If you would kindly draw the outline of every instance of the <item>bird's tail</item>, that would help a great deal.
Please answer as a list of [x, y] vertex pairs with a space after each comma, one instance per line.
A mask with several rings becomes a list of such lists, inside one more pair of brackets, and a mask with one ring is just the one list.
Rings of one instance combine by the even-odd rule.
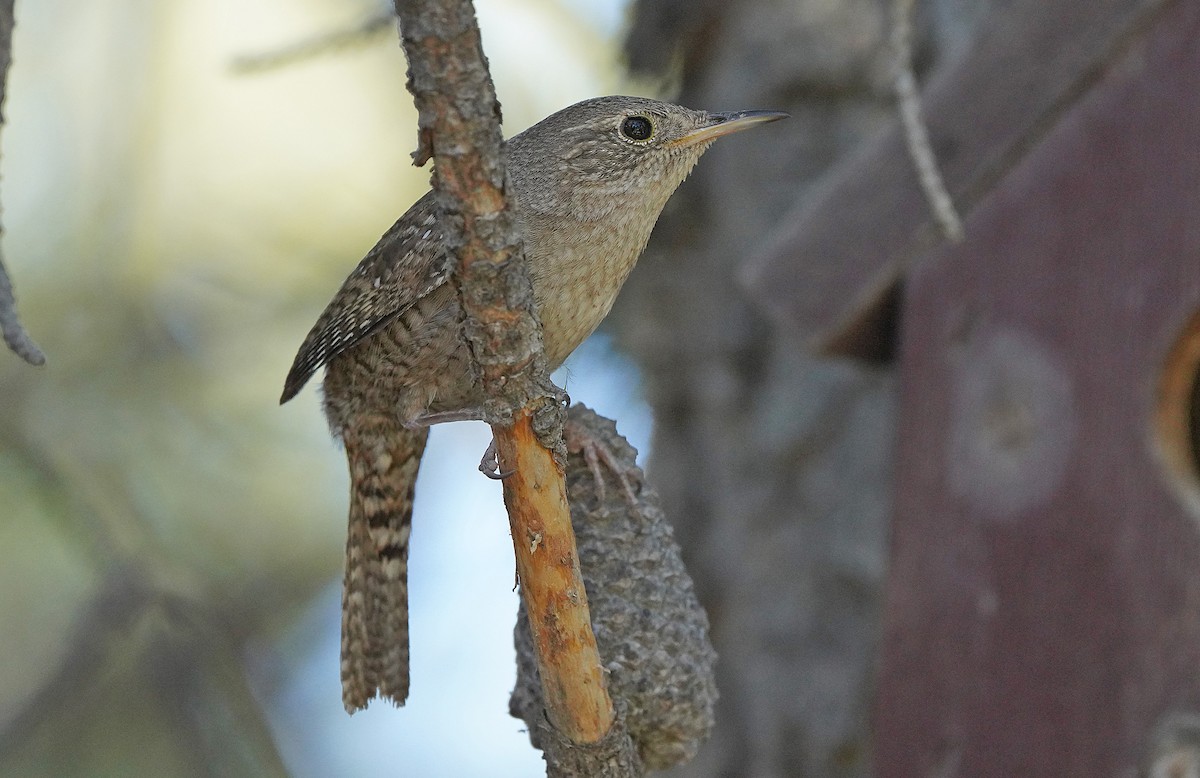
[[352, 478], [343, 598], [341, 666], [344, 705], [349, 713], [366, 707], [368, 700], [377, 695], [402, 706], [409, 692], [407, 561], [415, 482], [428, 431], [408, 429], [389, 419], [379, 418], [355, 424], [342, 433]]

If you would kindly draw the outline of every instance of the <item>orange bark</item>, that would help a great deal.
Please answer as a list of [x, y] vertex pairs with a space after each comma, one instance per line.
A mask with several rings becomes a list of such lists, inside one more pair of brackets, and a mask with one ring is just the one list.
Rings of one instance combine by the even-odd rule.
[[599, 742], [609, 731], [614, 721], [613, 705], [606, 692], [603, 671], [591, 626], [586, 593], [579, 569], [574, 533], [571, 525], [564, 478], [553, 457], [537, 440], [527, 414], [521, 414], [511, 429], [493, 426], [501, 470], [513, 472], [504, 481], [504, 499], [508, 508], [521, 590], [536, 649], [545, 705], [551, 724], [573, 742], [587, 744]]

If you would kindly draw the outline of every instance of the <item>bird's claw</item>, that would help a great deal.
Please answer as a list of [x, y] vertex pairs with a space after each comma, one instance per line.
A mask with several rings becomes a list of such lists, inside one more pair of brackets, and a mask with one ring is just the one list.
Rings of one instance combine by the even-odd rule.
[[605, 466], [613, 474], [620, 486], [624, 497], [631, 510], [639, 511], [639, 502], [632, 481], [642, 482], [641, 471], [635, 466], [627, 466], [618, 459], [609, 446], [597, 438], [585, 427], [568, 419], [563, 429], [563, 437], [568, 453], [575, 454], [582, 454], [595, 482], [598, 500], [602, 502], [606, 499], [606, 490], [601, 465]]
[[514, 474], [515, 470], [504, 471], [500, 471], [496, 446], [494, 438], [489, 444], [479, 464], [479, 471], [492, 480], [503, 480]]
[[540, 382], [538, 388], [543, 393], [545, 397], [552, 400], [564, 410], [570, 406], [570, 397], [566, 390], [554, 384], [547, 375], [544, 381]]

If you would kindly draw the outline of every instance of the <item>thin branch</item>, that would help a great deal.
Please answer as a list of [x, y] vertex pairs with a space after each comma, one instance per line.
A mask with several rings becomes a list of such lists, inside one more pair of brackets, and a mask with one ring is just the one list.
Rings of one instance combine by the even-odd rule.
[[3, 261], [3, 256], [0, 252], [0, 330], [3, 334], [4, 341], [9, 348], [28, 363], [37, 366], [45, 364], [45, 355], [25, 330], [18, 317], [11, 283]]
[[394, 25], [395, 15], [392, 9], [382, 9], [345, 28], [336, 29], [264, 52], [237, 56], [232, 63], [232, 69], [239, 73], [254, 73], [279, 68], [367, 43]]
[[[11, 350], [31, 365], [44, 365], [45, 355], [25, 330], [19, 319], [16, 309], [15, 298], [9, 276], [5, 267], [2, 254], [0, 254], [0, 328], [4, 341]], [[5, 121], [2, 111], [6, 95], [7, 76], [11, 61], [11, 51], [14, 22], [14, 0], [0, 0], [0, 129]], [[4, 230], [0, 226], [0, 235]]]
[[964, 238], [961, 219], [947, 190], [928, 136], [927, 128], [920, 115], [921, 107], [917, 82], [912, 66], [912, 27], [911, 20], [914, 0], [895, 0], [892, 39], [895, 56], [895, 85], [899, 114], [908, 152], [916, 170], [921, 188], [940, 227], [948, 239], [958, 243]]
[[553, 453], [540, 442], [554, 438], [561, 447], [562, 408], [546, 374], [541, 335], [516, 223], [506, 203], [499, 108], [482, 50], [473, 8], [470, 0], [395, 0], [403, 44], [409, 63], [409, 86], [419, 112], [419, 146], [413, 160], [419, 165], [435, 157], [434, 188], [446, 217], [448, 247], [457, 260], [454, 276], [464, 310], [464, 331], [488, 398], [487, 407], [502, 470], [516, 471], [504, 484], [523, 599], [530, 617], [550, 725], [572, 742], [591, 746], [604, 741], [615, 720], [593, 634], [568, 511], [563, 473]]

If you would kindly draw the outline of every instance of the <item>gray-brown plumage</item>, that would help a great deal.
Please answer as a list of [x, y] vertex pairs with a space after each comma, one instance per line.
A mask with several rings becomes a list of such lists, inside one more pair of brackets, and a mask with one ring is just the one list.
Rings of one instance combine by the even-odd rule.
[[[402, 705], [408, 693], [407, 556], [414, 484], [430, 421], [478, 417], [483, 401], [459, 327], [460, 307], [449, 279], [450, 266], [432, 193], [425, 195], [388, 231], [351, 274], [307, 336], [287, 377], [281, 403], [293, 397], [320, 366], [325, 365], [324, 408], [334, 434], [344, 441], [351, 474], [351, 498], [343, 603], [342, 667], [343, 701], [348, 711], [360, 710], [376, 694]], [[715, 138], [785, 115], [773, 112], [709, 113], [636, 97], [604, 97], [581, 102], [554, 114], [509, 140], [505, 147], [510, 196], [522, 233], [549, 366], [555, 369], [601, 322], [643, 249], [664, 204]]]

